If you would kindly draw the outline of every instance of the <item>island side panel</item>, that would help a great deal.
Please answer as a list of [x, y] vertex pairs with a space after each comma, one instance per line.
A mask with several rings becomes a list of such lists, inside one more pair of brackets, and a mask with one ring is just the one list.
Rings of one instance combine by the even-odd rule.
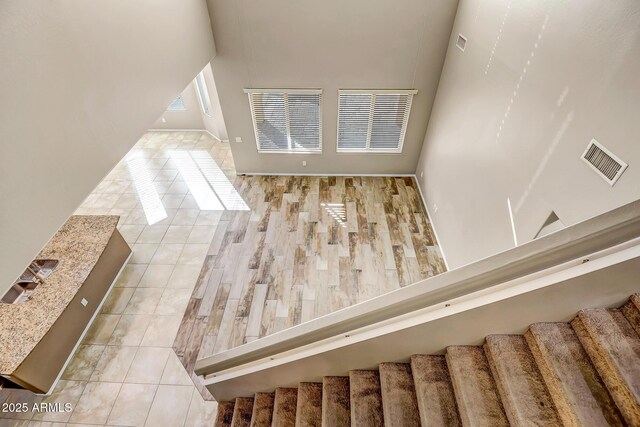
[[[16, 383], [36, 393], [47, 393], [50, 389], [82, 335], [131, 252], [130, 248], [117, 229], [115, 229], [95, 266], [73, 299], [43, 338], [9, 378]], [[84, 298], [88, 302], [85, 307], [81, 303]]]

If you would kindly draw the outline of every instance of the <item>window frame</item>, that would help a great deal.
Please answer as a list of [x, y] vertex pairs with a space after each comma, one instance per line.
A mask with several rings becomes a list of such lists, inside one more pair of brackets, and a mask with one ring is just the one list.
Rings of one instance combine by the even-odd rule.
[[[404, 89], [400, 90], [388, 89], [375, 90], [361, 89], [338, 89], [338, 95], [336, 141], [336, 153], [343, 154], [402, 154], [406, 133], [413, 104], [413, 96], [419, 92], [414, 89]], [[375, 100], [377, 95], [402, 95], [409, 96], [408, 105], [408, 111], [406, 121], [401, 129], [401, 136], [398, 147], [389, 149], [379, 148], [372, 148], [370, 147], [373, 124], [373, 119], [375, 111]], [[371, 98], [371, 103], [369, 115], [369, 120], [367, 132], [366, 145], [364, 148], [340, 148], [339, 144], [340, 130], [340, 99], [341, 95], [369, 95]]]
[[[211, 103], [208, 90], [205, 79], [203, 71], [201, 71], [194, 80], [196, 87], [196, 92], [197, 92], [203, 114], [209, 117], [212, 117], [211, 110]], [[202, 98], [204, 93], [204, 99]]]
[[[323, 154], [323, 134], [322, 130], [323, 124], [323, 108], [322, 89], [293, 89], [271, 88], [245, 88], [244, 92], [248, 97], [251, 118], [252, 120], [257, 151], [261, 154]], [[276, 149], [268, 150], [260, 148], [260, 143], [258, 135], [258, 129], [254, 112], [252, 94], [264, 94], [266, 93], [282, 94], [284, 99], [286, 127], [288, 133], [287, 137], [288, 149]], [[305, 94], [318, 95], [319, 99], [318, 112], [319, 145], [317, 149], [308, 150], [296, 149], [292, 149], [290, 131], [288, 103], [288, 94]]]

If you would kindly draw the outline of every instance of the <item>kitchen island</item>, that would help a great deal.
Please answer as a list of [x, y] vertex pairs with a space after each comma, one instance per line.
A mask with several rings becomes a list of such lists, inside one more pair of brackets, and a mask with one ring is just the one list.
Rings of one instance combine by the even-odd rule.
[[57, 268], [47, 279], [34, 290], [29, 300], [18, 304], [0, 303], [0, 374], [12, 382], [37, 393], [47, 393], [55, 383], [91, 322], [131, 253], [130, 248], [117, 230], [118, 216], [72, 216], [51, 239], [35, 259], [54, 259], [59, 261]]

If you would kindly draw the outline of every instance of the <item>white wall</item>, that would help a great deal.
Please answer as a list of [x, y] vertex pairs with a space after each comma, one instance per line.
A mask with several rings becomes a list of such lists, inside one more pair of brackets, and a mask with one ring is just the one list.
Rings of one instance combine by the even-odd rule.
[[[259, 1], [249, 0], [208, 0], [217, 51], [212, 66], [236, 165], [238, 172], [291, 173], [414, 173], [437, 85], [458, 0], [373, 0], [300, 0], [296, 1], [282, 0]], [[337, 92], [338, 88], [385, 89], [417, 89], [402, 155], [336, 154], [337, 114]], [[323, 155], [258, 154], [247, 97], [243, 88], [323, 88]], [[242, 137], [243, 143], [234, 143], [236, 137]], [[301, 160], [307, 160], [308, 167], [302, 167]]]
[[[640, 198], [640, 4], [635, 0], [604, 2], [598, 0], [568, 1], [545, 0], [522, 2], [507, 0], [461, 0], [442, 76], [417, 170], [418, 177], [427, 199], [434, 224], [449, 264], [452, 268], [515, 246], [507, 206], [507, 197], [512, 202], [516, 235], [520, 243], [532, 239], [553, 209], [566, 226]], [[593, 137], [631, 165], [613, 188], [583, 163], [579, 157]], [[453, 45], [458, 32], [469, 38], [463, 53]]]
[[6, 289], [87, 195], [129, 149], [176, 95], [184, 88], [216, 53], [205, 0], [110, 0], [47, 2], [32, 0], [5, 0], [0, 3], [0, 91], [2, 98], [0, 110], [0, 291]]
[[164, 111], [160, 117], [150, 126], [150, 129], [205, 129], [202, 110], [198, 97], [195, 83], [192, 81], [181, 93], [186, 110], [184, 111]]

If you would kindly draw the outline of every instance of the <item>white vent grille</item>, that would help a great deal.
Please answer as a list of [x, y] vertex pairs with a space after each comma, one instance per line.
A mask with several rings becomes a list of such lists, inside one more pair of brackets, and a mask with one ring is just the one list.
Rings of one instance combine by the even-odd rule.
[[467, 40], [466, 37], [461, 34], [458, 34], [456, 45], [461, 51], [464, 51], [466, 47]]
[[615, 184], [627, 167], [628, 165], [597, 141], [594, 138], [587, 147], [581, 158], [606, 181], [611, 185]]
[[254, 89], [246, 89], [249, 99], [258, 150], [265, 153], [276, 152], [321, 152], [322, 133], [321, 128], [321, 90]]
[[403, 91], [385, 90], [377, 91], [342, 90], [339, 93], [339, 102], [337, 148], [337, 152], [369, 152], [400, 153], [402, 149], [411, 108], [412, 100], [415, 90]]

